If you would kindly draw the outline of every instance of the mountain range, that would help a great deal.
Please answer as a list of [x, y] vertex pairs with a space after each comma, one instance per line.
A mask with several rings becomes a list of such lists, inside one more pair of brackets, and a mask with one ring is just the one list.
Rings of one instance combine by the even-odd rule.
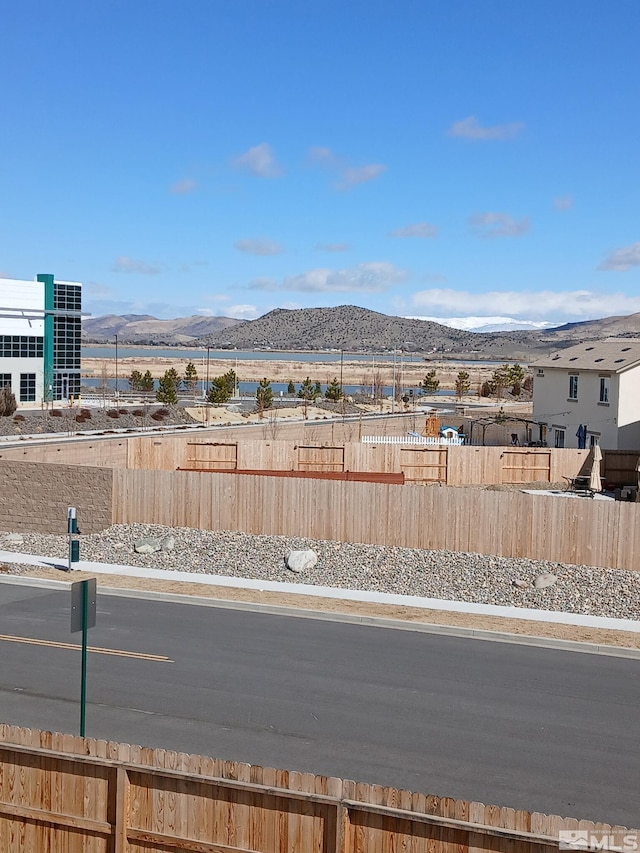
[[506, 331], [471, 331], [452, 327], [432, 320], [391, 316], [356, 306], [339, 306], [330, 308], [276, 309], [255, 320], [246, 321], [225, 317], [207, 317], [199, 315], [163, 321], [149, 315], [110, 315], [83, 320], [83, 339], [85, 343], [100, 343], [113, 341], [116, 335], [120, 344], [209, 346], [218, 348], [292, 350], [405, 351], [441, 353], [451, 357], [457, 355], [524, 360], [583, 341], [610, 336], [623, 337], [640, 337], [640, 314], [565, 324], [557, 327]]

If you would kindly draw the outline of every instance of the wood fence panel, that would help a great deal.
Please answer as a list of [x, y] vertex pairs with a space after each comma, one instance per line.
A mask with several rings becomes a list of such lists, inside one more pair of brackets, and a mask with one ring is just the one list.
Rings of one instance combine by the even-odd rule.
[[408, 482], [421, 482], [426, 483], [447, 482], [447, 458], [448, 448], [430, 448], [400, 447], [400, 468]]
[[344, 460], [345, 454], [344, 446], [337, 447], [309, 446], [298, 445], [297, 450], [297, 462], [295, 470], [304, 471], [312, 471], [341, 472], [345, 470]]
[[634, 830], [474, 803], [373, 785], [168, 751], [66, 736], [44, 734], [2, 725], [0, 733], [0, 843], [6, 851], [45, 850], [55, 853], [107, 853], [146, 853], [181, 850], [222, 853], [241, 850], [259, 853], [348, 853], [394, 853], [399, 850], [415, 853], [546, 853], [557, 847], [557, 833], [561, 828], [629, 832]]
[[640, 504], [484, 490], [469, 490], [444, 486], [400, 485], [235, 475], [115, 469], [114, 474], [114, 523], [138, 522], [219, 530], [236, 530], [259, 534], [293, 536], [416, 548], [446, 549], [617, 568], [640, 569]]
[[614, 451], [608, 450], [603, 452], [603, 475], [608, 482], [614, 483], [620, 485], [633, 485], [637, 483], [638, 479], [638, 475], [636, 469], [640, 456], [639, 451]]
[[128, 451], [128, 438], [109, 439], [97, 437], [91, 440], [56, 442], [15, 447], [0, 447], [0, 459], [5, 460], [40, 462], [54, 464], [67, 464], [96, 467], [111, 468], [127, 467]]
[[502, 482], [506, 484], [514, 484], [538, 482], [551, 482], [551, 452], [547, 450], [531, 450], [523, 448], [508, 448], [503, 450], [502, 457]]

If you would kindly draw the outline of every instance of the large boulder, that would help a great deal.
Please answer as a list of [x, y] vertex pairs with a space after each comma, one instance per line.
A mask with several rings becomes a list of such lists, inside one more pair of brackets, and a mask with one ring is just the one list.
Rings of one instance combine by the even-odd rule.
[[155, 537], [145, 537], [134, 541], [134, 551], [138, 554], [149, 554], [157, 552], [162, 549], [162, 541]]
[[288, 569], [296, 573], [300, 573], [313, 568], [318, 563], [318, 556], [312, 549], [306, 550], [298, 550], [289, 552], [286, 558], [286, 565]]
[[162, 540], [161, 547], [161, 551], [166, 552], [172, 551], [175, 549], [176, 541], [173, 535], [169, 534]]
[[553, 585], [557, 582], [558, 578], [553, 574], [548, 572], [544, 572], [535, 578], [533, 584], [534, 588], [539, 590], [544, 589]]

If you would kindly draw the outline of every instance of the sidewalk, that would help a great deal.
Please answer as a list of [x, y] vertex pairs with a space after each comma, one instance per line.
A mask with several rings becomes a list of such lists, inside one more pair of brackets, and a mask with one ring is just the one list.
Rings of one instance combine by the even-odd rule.
[[[383, 604], [437, 611], [566, 625], [605, 630], [623, 631], [640, 634], [640, 621], [544, 610], [483, 604], [377, 592], [317, 586], [308, 584], [257, 580], [236, 577], [127, 566], [86, 561], [81, 561], [73, 564], [74, 570], [95, 574], [111, 575], [231, 588], [337, 600]], [[62, 559], [22, 554], [11, 551], [0, 551], [0, 562], [29, 565], [65, 571], [68, 565]], [[68, 582], [73, 580], [73, 573], [61, 573], [60, 580]]]

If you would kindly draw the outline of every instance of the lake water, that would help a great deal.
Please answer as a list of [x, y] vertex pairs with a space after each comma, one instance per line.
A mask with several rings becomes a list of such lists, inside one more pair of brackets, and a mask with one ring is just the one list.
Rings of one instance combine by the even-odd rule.
[[[240, 381], [239, 386], [240, 395], [244, 397], [255, 397], [258, 382]], [[287, 393], [288, 383], [271, 382], [271, 387], [275, 397], [283, 396], [288, 397]], [[364, 393], [370, 393], [370, 389], [364, 388], [360, 385], [344, 385], [344, 393], [348, 396]], [[82, 385], [96, 391], [103, 385], [102, 380], [97, 378], [83, 378]], [[130, 391], [128, 381], [122, 377], [118, 382], [118, 388], [121, 395], [127, 395]], [[456, 395], [450, 390], [439, 390], [435, 395], [445, 397], [451, 397]], [[383, 396], [391, 397], [393, 392], [391, 385], [382, 389]], [[198, 397], [203, 395], [203, 382], [198, 380]], [[114, 379], [108, 379], [108, 388], [115, 389], [116, 384]], [[327, 385], [321, 383], [322, 393], [326, 391]], [[420, 401], [420, 396], [416, 392], [416, 400]], [[300, 383], [296, 383], [296, 390], [300, 387]], [[158, 388], [158, 383], [155, 379], [155, 387]]]

